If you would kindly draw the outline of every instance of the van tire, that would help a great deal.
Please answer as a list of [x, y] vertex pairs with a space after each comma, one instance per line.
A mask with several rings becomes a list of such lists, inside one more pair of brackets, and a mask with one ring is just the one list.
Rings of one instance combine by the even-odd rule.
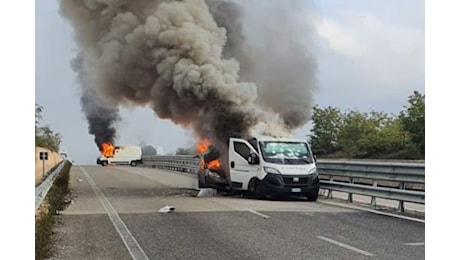
[[108, 162], [106, 161], [101, 161], [101, 166], [103, 166], [103, 167], [108, 165]]
[[255, 190], [256, 198], [260, 200], [262, 200], [266, 198], [266, 196], [261, 187], [260, 183], [256, 182]]
[[131, 161], [130, 166], [134, 167], [137, 166], [137, 161]]
[[317, 192], [309, 193], [306, 194], [307, 198], [307, 201], [313, 201], [311, 202], [317, 201], [318, 196], [319, 192], [318, 190]]
[[249, 185], [248, 189], [253, 193], [256, 198], [260, 200], [265, 199], [266, 196], [261, 188], [260, 181], [259, 181], [256, 179], [252, 179], [249, 184]]

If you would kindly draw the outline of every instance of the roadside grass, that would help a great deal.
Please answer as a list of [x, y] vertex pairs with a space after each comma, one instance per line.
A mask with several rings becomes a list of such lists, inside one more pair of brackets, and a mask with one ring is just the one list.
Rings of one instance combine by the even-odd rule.
[[69, 175], [72, 164], [67, 160], [61, 171], [56, 178], [45, 199], [37, 211], [35, 217], [35, 259], [40, 260], [52, 257], [54, 252], [53, 248], [55, 240], [53, 229], [56, 219], [55, 217], [59, 211], [63, 210], [67, 205], [67, 199], [70, 193], [69, 184]]

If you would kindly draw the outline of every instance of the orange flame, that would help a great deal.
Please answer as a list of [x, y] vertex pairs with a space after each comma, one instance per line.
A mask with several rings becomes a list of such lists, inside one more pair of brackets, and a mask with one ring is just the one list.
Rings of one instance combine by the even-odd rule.
[[114, 147], [112, 143], [108, 142], [107, 143], [103, 143], [102, 145], [102, 149], [101, 154], [106, 157], [113, 157], [114, 153]]
[[221, 167], [221, 163], [220, 159], [215, 159], [217, 160], [213, 160], [208, 163], [208, 168], [217, 169], [219, 169]]
[[[218, 169], [220, 168], [222, 164], [220, 159], [216, 159], [211, 161], [207, 164], [205, 163], [203, 159], [201, 159], [200, 164], [200, 168], [205, 169], [205, 168]], [[206, 152], [211, 144], [210, 140], [206, 138], [205, 139], [199, 142], [196, 146], [197, 151], [202, 155]]]
[[199, 142], [196, 146], [197, 151], [201, 154], [204, 154], [208, 149], [208, 148], [211, 144], [209, 140], [210, 139], [205, 138], [205, 139]]

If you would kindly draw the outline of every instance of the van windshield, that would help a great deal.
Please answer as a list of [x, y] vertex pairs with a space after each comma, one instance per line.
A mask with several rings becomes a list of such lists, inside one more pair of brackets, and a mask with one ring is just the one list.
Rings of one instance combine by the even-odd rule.
[[263, 158], [266, 162], [280, 164], [297, 164], [295, 165], [304, 164], [309, 164], [313, 163], [313, 159], [310, 153], [306, 143], [298, 142], [290, 142], [268, 141], [259, 142]]

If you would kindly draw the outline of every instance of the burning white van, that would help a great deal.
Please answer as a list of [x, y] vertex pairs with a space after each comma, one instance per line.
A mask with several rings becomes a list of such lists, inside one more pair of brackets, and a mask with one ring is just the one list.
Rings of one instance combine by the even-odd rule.
[[140, 146], [114, 146], [109, 143], [105, 143], [102, 145], [102, 149], [101, 156], [97, 160], [97, 164], [104, 166], [111, 164], [122, 165], [128, 165], [135, 166], [142, 162], [142, 157], [141, 159], [142, 153]]
[[320, 183], [317, 171], [315, 159], [310, 147], [306, 141], [287, 138], [276, 138], [265, 136], [257, 136], [248, 140], [237, 138], [230, 138], [228, 150], [228, 167], [220, 161], [221, 158], [219, 153], [213, 149], [208, 149], [209, 145], [205, 146], [206, 150], [199, 151], [201, 155], [200, 169], [198, 171], [198, 180], [200, 188], [219, 188], [229, 186], [234, 190], [249, 191], [253, 193], [259, 198], [263, 198], [266, 196], [283, 196], [298, 195], [305, 196], [310, 201], [317, 201]]

